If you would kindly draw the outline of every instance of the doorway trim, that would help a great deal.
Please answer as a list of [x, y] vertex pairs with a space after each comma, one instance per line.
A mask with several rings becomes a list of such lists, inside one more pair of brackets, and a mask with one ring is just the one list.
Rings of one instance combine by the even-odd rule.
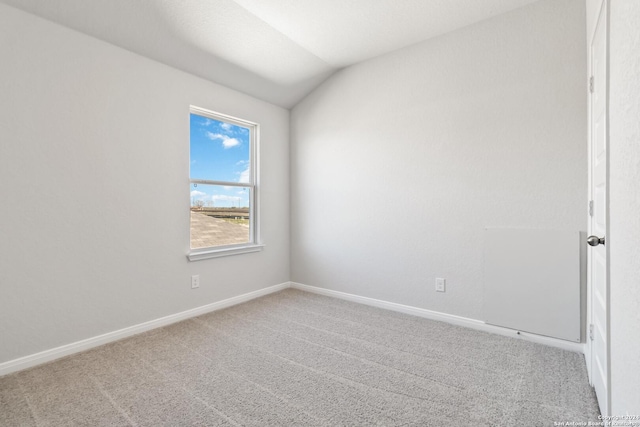
[[[598, 207], [593, 205], [594, 201], [593, 191], [594, 153], [593, 111], [595, 90], [594, 85], [601, 85], [597, 88], [604, 88], [604, 138], [605, 156], [604, 163], [605, 167], [604, 214], [605, 221], [604, 236], [606, 240], [610, 234], [609, 217], [609, 178], [610, 174], [609, 155], [609, 148], [610, 142], [609, 133], [609, 0], [601, 0], [592, 11], [596, 22], [588, 36], [588, 90], [589, 94], [588, 105], [588, 195], [589, 202], [588, 233], [594, 235], [592, 216]], [[602, 319], [604, 340], [600, 339], [598, 330], [594, 320], [594, 308], [596, 292], [594, 285], [594, 248], [587, 248], [587, 325], [585, 351], [585, 358], [590, 385], [595, 386], [598, 368], [596, 359], [599, 348], [594, 347], [596, 343], [603, 342], [604, 348], [599, 350], [604, 357], [602, 381], [604, 387], [604, 393], [601, 389], [598, 400], [603, 417], [610, 415], [611, 394], [610, 341], [610, 242], [607, 239], [604, 247], [605, 264], [603, 302], [603, 308], [604, 314]], [[594, 81], [593, 49], [599, 30], [603, 31], [604, 43], [604, 76], [603, 81]]]

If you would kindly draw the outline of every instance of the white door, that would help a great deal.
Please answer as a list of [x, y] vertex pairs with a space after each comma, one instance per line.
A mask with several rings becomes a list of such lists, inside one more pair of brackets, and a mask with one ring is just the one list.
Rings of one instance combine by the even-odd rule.
[[587, 359], [590, 381], [596, 392], [602, 415], [609, 415], [609, 318], [608, 255], [606, 238], [608, 209], [607, 205], [608, 193], [607, 179], [608, 155], [607, 47], [607, 0], [602, 3], [597, 23], [590, 46], [591, 65], [590, 94], [589, 184], [590, 202], [589, 233], [588, 263], [589, 322], [587, 342]]

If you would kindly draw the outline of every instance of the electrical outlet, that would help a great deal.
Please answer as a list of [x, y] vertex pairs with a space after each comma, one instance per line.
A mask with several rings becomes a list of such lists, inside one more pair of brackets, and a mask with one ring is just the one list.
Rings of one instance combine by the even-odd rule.
[[446, 279], [442, 278], [436, 278], [435, 285], [435, 290], [438, 292], [446, 292]]
[[191, 287], [192, 289], [199, 288], [200, 286], [200, 276], [198, 275], [192, 275], [191, 278]]

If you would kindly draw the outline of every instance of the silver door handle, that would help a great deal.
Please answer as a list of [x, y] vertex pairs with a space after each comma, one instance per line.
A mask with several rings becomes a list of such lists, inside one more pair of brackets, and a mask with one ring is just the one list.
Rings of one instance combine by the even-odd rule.
[[593, 236], [594, 235], [587, 237], [587, 243], [591, 246], [597, 246], [600, 244], [605, 245], [605, 237], [601, 237]]

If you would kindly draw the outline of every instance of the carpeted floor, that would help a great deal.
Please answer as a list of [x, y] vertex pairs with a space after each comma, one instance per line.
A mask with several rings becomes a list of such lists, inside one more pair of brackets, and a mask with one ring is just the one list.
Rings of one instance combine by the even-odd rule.
[[555, 422], [599, 421], [596, 400], [587, 380], [583, 355], [321, 296], [291, 289], [140, 335], [35, 368], [0, 378], [0, 426], [222, 426], [351, 426], [368, 425], [391, 426], [553, 426]]

